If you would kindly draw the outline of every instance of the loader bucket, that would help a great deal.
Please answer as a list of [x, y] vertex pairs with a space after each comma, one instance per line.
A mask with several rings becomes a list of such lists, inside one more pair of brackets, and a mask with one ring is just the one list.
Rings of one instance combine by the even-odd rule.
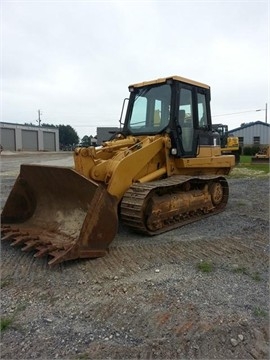
[[2, 240], [11, 240], [13, 246], [24, 244], [23, 251], [37, 249], [36, 257], [47, 255], [54, 257], [49, 261], [50, 265], [77, 258], [95, 258], [105, 255], [110, 243], [116, 235], [118, 225], [117, 204], [117, 199], [108, 193], [104, 187], [82, 176], [70, 168], [33, 165], [21, 165], [20, 173], [10, 193], [1, 215], [1, 228]]

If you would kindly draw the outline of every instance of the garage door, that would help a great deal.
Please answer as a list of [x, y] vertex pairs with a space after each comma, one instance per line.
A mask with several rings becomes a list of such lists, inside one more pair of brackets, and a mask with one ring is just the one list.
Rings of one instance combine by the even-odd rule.
[[44, 130], [43, 134], [44, 148], [45, 151], [56, 151], [55, 133], [51, 132], [45, 132]]
[[22, 150], [31, 151], [37, 151], [38, 149], [38, 132], [36, 131], [26, 130], [22, 130]]
[[4, 150], [16, 151], [15, 142], [15, 129], [1, 128], [1, 135], [0, 144], [2, 145], [3, 149]]

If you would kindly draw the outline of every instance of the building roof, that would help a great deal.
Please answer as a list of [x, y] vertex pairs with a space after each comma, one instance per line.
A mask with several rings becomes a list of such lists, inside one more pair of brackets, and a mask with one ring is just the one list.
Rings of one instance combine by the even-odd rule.
[[185, 78], [180, 76], [174, 75], [169, 77], [156, 79], [155, 80], [147, 81], [130, 85], [129, 87], [140, 87], [149, 85], [153, 84], [166, 83], [166, 81], [171, 79], [174, 80], [181, 82], [182, 82], [200, 87], [207, 88], [205, 89], [210, 89], [210, 86], [200, 82]]
[[229, 133], [236, 131], [245, 129], [246, 128], [251, 127], [255, 125], [262, 125], [268, 127], [270, 127], [270, 124], [269, 124], [265, 122], [259, 121], [255, 121], [257, 122], [252, 122], [245, 124], [244, 125], [234, 129], [230, 130], [229, 129]]
[[1, 125], [5, 127], [12, 126], [21, 127], [32, 128], [45, 130], [48, 129], [56, 131], [60, 131], [59, 130], [57, 126], [44, 125], [46, 126], [41, 125], [41, 126], [29, 123], [30, 124], [23, 123], [25, 124], [9, 122], [0, 121], [0, 127]]

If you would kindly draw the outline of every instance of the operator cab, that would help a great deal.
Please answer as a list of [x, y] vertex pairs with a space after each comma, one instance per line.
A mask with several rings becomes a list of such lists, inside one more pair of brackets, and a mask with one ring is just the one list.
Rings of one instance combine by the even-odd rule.
[[219, 133], [220, 137], [220, 139], [221, 147], [225, 148], [227, 145], [227, 138], [229, 137], [228, 132], [228, 125], [220, 124], [212, 124], [212, 129], [218, 133]]
[[129, 86], [130, 94], [123, 131], [124, 134], [137, 136], [144, 135], [153, 135], [165, 133], [169, 134], [172, 142], [172, 155], [179, 157], [193, 157], [197, 156], [199, 146], [217, 145], [218, 141], [216, 133], [215, 136], [211, 129], [210, 96], [210, 86], [203, 84], [177, 76], [174, 76], [169, 78], [165, 78], [133, 85]]

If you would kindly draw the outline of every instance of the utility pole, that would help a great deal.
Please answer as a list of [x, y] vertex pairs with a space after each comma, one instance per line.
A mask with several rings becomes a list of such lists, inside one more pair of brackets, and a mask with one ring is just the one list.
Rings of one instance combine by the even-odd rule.
[[38, 122], [38, 126], [40, 127], [41, 121], [41, 115], [42, 115], [40, 110], [38, 110], [38, 120], [35, 120]]
[[257, 112], [260, 111], [265, 111], [265, 123], [269, 122], [268, 121], [268, 120], [267, 116], [268, 118], [267, 111], [267, 104], [266, 102], [265, 107], [264, 109], [260, 109], [256, 110]]

